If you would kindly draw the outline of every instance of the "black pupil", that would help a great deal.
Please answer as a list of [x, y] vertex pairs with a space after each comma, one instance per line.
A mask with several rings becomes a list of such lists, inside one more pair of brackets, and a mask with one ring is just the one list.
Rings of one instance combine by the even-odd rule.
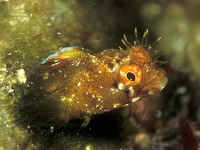
[[131, 81], [135, 81], [136, 78], [134, 73], [128, 72], [126, 75], [129, 81], [130, 80]]

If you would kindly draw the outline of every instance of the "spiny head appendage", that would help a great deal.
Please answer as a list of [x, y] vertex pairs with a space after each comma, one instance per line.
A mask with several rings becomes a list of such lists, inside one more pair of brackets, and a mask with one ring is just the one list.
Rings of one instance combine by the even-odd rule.
[[[124, 44], [127, 49], [129, 49], [135, 46], [141, 46], [145, 49], [148, 50], [152, 50], [152, 46], [153, 46], [158, 43], [161, 39], [161, 38], [160, 36], [157, 40], [150, 44], [148, 42], [148, 30], [147, 28], [143, 35], [141, 42], [140, 41], [138, 37], [137, 30], [137, 28], [135, 28], [135, 39], [133, 45], [128, 41], [125, 34], [123, 35], [123, 39], [121, 39], [122, 43]], [[119, 46], [120, 50], [124, 50], [120, 47]], [[154, 52], [158, 52], [156, 51], [154, 50]]]
[[140, 46], [141, 45], [139, 40], [137, 32], [137, 28], [135, 28], [135, 37], [134, 46]]
[[[153, 53], [157, 53], [157, 54], [153, 59], [152, 63], [157, 64], [159, 66], [167, 63], [167, 61], [160, 61], [158, 60], [159, 58], [162, 54], [162, 52], [158, 52], [157, 50], [153, 50], [152, 47], [158, 43], [162, 38], [160, 37], [156, 40], [150, 44], [148, 42], [148, 30], [147, 28], [143, 35], [141, 42], [140, 41], [138, 37], [137, 28], [135, 28], [135, 41], [134, 39], [133, 45], [128, 41], [125, 34], [123, 35], [123, 39], [121, 39], [122, 43], [125, 45], [126, 49], [129, 49], [134, 47], [141, 46], [146, 50], [149, 50], [155, 52]], [[123, 51], [124, 51], [124, 49], [120, 47], [118, 48]]]
[[[148, 50], [152, 50], [152, 47], [158, 43], [162, 38], [160, 37], [156, 40], [150, 44], [148, 42], [148, 30], [147, 28], [143, 35], [142, 39], [141, 44], [142, 47]], [[136, 27], [135, 30], [137, 31]], [[153, 51], [156, 52], [158, 51]]]
[[162, 61], [158, 60], [161, 56], [161, 55], [164, 53], [160, 52], [152, 59], [152, 63], [157, 64], [157, 66], [160, 66], [164, 64], [168, 63], [167, 59], [166, 61]]
[[[125, 34], [123, 34], [124, 39], [121, 39], [122, 42], [126, 47], [128, 49], [132, 48], [133, 46], [127, 39]], [[120, 48], [121, 50], [121, 47]]]

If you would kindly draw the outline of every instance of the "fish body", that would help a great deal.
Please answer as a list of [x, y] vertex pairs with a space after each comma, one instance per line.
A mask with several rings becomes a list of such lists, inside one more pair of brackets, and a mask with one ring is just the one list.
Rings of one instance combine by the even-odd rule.
[[28, 82], [33, 83], [31, 92], [36, 96], [45, 95], [44, 99], [49, 99], [49, 103], [54, 100], [57, 104], [57, 106], [61, 111], [62, 120], [70, 120], [76, 118], [80, 118], [86, 115], [98, 114], [112, 110], [121, 107], [125, 106], [145, 96], [152, 95], [162, 90], [165, 86], [167, 82], [164, 70], [156, 66], [156, 64], [152, 62], [150, 57], [146, 51], [142, 46], [133, 46], [126, 50], [118, 49], [109, 49], [93, 55], [87, 52], [83, 48], [75, 47], [70, 47], [64, 48], [55, 54], [50, 56], [39, 64], [34, 72], [35, 72], [34, 76], [32, 75]]
[[[127, 46], [127, 50], [119, 49], [108, 49], [92, 55], [83, 48], [77, 47], [69, 47], [61, 49], [60, 51], [50, 56], [39, 64], [28, 78], [29, 88], [28, 94], [24, 95], [18, 105], [18, 109], [20, 116], [20, 120], [24, 123], [25, 127], [29, 126], [33, 132], [38, 132], [42, 131], [38, 128], [52, 128], [52, 126], [59, 122], [66, 123], [74, 119], [84, 118], [86, 116], [90, 116], [94, 114], [99, 114], [118, 108], [126, 106], [146, 96], [155, 94], [161, 91], [166, 86], [167, 82], [165, 71], [154, 62], [153, 62], [146, 50], [147, 44], [144, 45], [136, 40], [134, 45], [130, 45], [125, 37], [123, 43]], [[146, 37], [144, 36], [144, 41]]]

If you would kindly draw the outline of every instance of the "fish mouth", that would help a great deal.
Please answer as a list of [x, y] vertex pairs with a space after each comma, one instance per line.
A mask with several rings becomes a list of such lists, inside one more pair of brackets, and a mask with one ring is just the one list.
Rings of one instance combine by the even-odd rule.
[[[162, 91], [167, 84], [168, 83], [168, 79], [165, 77], [162, 78], [164, 79], [155, 82], [154, 80], [150, 81], [150, 82], [142, 87], [139, 93], [139, 95], [142, 95], [142, 97], [147, 97], [145, 96], [153, 95], [160, 92], [161, 91]], [[151, 83], [154, 82], [154, 84]]]
[[[163, 77], [163, 79], [156, 82], [156, 84], [154, 80], [152, 80], [148, 83], [142, 86], [130, 86], [125, 89], [126, 95], [127, 93], [128, 97], [130, 103], [134, 103], [141, 99], [142, 98], [148, 96], [153, 95], [157, 93], [158, 93], [163, 90], [163, 88], [167, 85], [168, 79], [165, 77]], [[154, 82], [154, 84], [151, 83]]]
[[159, 90], [160, 88], [160, 91], [164, 89], [164, 87], [167, 85], [168, 81], [168, 80], [165, 76], [163, 80], [162, 81], [162, 82], [159, 83], [154, 86], [157, 87]]
[[164, 70], [163, 70], [159, 68], [159, 70], [156, 70], [155, 73], [151, 74], [148, 77], [150, 78], [145, 78], [140, 84], [136, 85], [126, 85], [125, 83], [121, 82], [115, 85], [118, 85], [114, 87], [118, 88], [120, 90], [124, 91], [126, 93], [129, 103], [134, 103], [141, 99], [142, 98], [148, 96], [153, 95], [157, 93], [158, 93], [163, 90], [163, 89], [167, 84], [168, 80], [165, 74]]

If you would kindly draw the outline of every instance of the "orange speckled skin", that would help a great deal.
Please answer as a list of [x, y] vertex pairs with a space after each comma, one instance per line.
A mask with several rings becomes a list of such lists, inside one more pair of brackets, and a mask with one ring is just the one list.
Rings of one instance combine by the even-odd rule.
[[[59, 52], [50, 56], [40, 64], [37, 67], [34, 72], [28, 79], [30, 86], [30, 94], [35, 97], [33, 101], [40, 101], [38, 105], [44, 101], [47, 106], [49, 102], [55, 104], [56, 110], [48, 108], [53, 117], [59, 110], [59, 116], [61, 120], [65, 120], [66, 122], [72, 119], [81, 118], [88, 115], [103, 113], [117, 108], [125, 106], [145, 96], [151, 95], [160, 91], [164, 88], [167, 83], [167, 78], [165, 77], [165, 73], [163, 69], [158, 67], [152, 61], [148, 54], [142, 45], [132, 46], [126, 50], [118, 49], [109, 49], [93, 55], [86, 52], [83, 48], [75, 47], [64, 48]], [[137, 66], [141, 71], [141, 80], [135, 85], [130, 85], [128, 82], [124, 81], [120, 75], [120, 70], [124, 65]], [[137, 79], [137, 74], [135, 74], [135, 79]], [[42, 96], [42, 98], [38, 98]]]

